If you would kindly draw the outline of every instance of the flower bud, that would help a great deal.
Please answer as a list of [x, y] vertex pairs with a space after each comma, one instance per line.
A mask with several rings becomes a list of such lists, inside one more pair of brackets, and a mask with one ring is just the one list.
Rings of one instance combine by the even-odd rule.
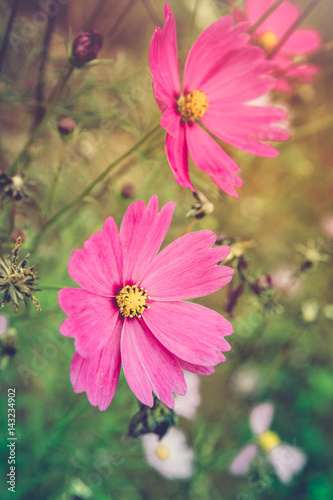
[[14, 229], [10, 234], [10, 236], [13, 242], [17, 242], [16, 241], [20, 236], [22, 244], [25, 240], [25, 234], [23, 230], [21, 229]]
[[122, 186], [121, 194], [123, 198], [128, 199], [132, 198], [134, 197], [136, 193], [136, 189], [133, 183], [127, 183]]
[[272, 288], [272, 278], [269, 274], [265, 274], [260, 276], [255, 280], [255, 282], [251, 284], [252, 291], [256, 294], [259, 295], [263, 292], [271, 288]]
[[70, 135], [74, 130], [76, 126], [75, 122], [70, 118], [69, 117], [65, 117], [61, 119], [60, 119], [57, 124], [57, 128], [60, 134], [66, 136]]
[[83, 33], [77, 36], [74, 40], [72, 46], [71, 62], [75, 67], [79, 68], [97, 57], [98, 53], [101, 48], [103, 44], [103, 35], [92, 29], [91, 31]]

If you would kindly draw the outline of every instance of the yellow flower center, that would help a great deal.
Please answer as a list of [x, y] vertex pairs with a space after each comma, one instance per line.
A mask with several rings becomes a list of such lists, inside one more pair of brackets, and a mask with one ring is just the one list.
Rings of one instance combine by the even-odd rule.
[[260, 35], [259, 36], [257, 40], [258, 40], [258, 44], [267, 51], [271, 50], [278, 44], [279, 40], [278, 36], [273, 32], [271, 31], [266, 31]]
[[168, 459], [170, 455], [169, 448], [168, 450], [167, 446], [161, 444], [157, 446], [155, 450], [155, 453], [158, 459], [164, 461]]
[[146, 301], [151, 298], [147, 295], [147, 291], [142, 287], [140, 288], [136, 285], [131, 286], [127, 285], [118, 293], [120, 294], [116, 296], [116, 300], [122, 316], [131, 318], [136, 317], [140, 318], [145, 309], [149, 309], [150, 307], [146, 305]]
[[181, 97], [178, 102], [178, 109], [184, 121], [192, 121], [199, 118], [203, 117], [209, 105], [207, 97], [204, 92], [198, 90], [194, 90], [188, 93], [187, 93], [185, 97]]
[[280, 444], [280, 440], [278, 435], [274, 432], [273, 432], [269, 430], [258, 436], [258, 442], [261, 448], [267, 453], [268, 453], [278, 446]]

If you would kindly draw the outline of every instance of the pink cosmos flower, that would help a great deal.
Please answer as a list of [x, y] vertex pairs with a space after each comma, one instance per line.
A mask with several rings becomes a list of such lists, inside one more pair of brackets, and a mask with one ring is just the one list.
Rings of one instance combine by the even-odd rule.
[[264, 51], [258, 47], [248, 46], [249, 36], [244, 32], [248, 27], [248, 23], [243, 23], [233, 27], [233, 20], [231, 16], [224, 16], [203, 31], [190, 50], [186, 61], [182, 88], [179, 79], [175, 20], [169, 5], [165, 4], [164, 10], [165, 22], [163, 29], [156, 28], [149, 50], [149, 62], [153, 80], [153, 89], [156, 100], [162, 112], [161, 125], [167, 131], [166, 142], [166, 153], [177, 182], [182, 186], [194, 190], [188, 172], [188, 153], [198, 168], [207, 173], [222, 190], [231, 195], [237, 197], [235, 186], [241, 187], [242, 181], [236, 176], [240, 169], [227, 153], [219, 146], [203, 126], [219, 139], [239, 149], [255, 155], [275, 158], [279, 154], [272, 146], [259, 142], [263, 140], [285, 140], [289, 138], [289, 133], [273, 124], [286, 119], [286, 114], [283, 110], [272, 107], [252, 106], [249, 102], [269, 92], [275, 86], [275, 79], [266, 73], [272, 69], [272, 63], [266, 60]]
[[[311, 28], [299, 28], [290, 36], [273, 59], [275, 65], [274, 74], [277, 78], [275, 89], [289, 94], [293, 94], [292, 82], [308, 83], [312, 82], [319, 69], [317, 66], [303, 62], [296, 62], [295, 58], [312, 54], [321, 48], [321, 38], [318, 30]], [[264, 48], [268, 53], [272, 51], [293, 23], [299, 18], [301, 11], [297, 4], [286, 0], [259, 26], [253, 35], [252, 41]], [[245, 0], [245, 8], [244, 13], [236, 8], [235, 13], [236, 19], [241, 22], [247, 20], [253, 25], [272, 5], [275, 0]]]
[[229, 254], [229, 247], [212, 248], [216, 238], [214, 233], [204, 230], [182, 236], [156, 255], [170, 224], [174, 209], [174, 203], [168, 203], [158, 213], [158, 200], [155, 194], [146, 208], [142, 201], [132, 203], [124, 215], [119, 233], [112, 217], [107, 218], [102, 230], [92, 235], [85, 243], [83, 248], [74, 251], [69, 261], [68, 269], [70, 276], [83, 288], [66, 288], [59, 292], [59, 304], [68, 316], [59, 329], [63, 335], [75, 338], [75, 353], [71, 367], [71, 379], [75, 393], [85, 391], [91, 404], [104, 411], [109, 405], [116, 391], [121, 365], [130, 388], [142, 403], [149, 406], [153, 405], [152, 391], [169, 408], [174, 406], [173, 391], [181, 395], [187, 393], [183, 369], [206, 376], [214, 372], [213, 366], [225, 360], [221, 351], [228, 351], [231, 347], [223, 337], [232, 333], [232, 326], [225, 318], [216, 312], [200, 305], [183, 301], [215, 292], [231, 281], [233, 269], [217, 264]]

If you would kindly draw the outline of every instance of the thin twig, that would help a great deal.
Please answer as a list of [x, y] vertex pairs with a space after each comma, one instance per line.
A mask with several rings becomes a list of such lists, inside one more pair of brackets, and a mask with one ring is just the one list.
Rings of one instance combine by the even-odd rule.
[[152, 5], [151, 5], [149, 0], [141, 0], [149, 15], [155, 27], [156, 26], [160, 26], [164, 23], [161, 23], [161, 20], [155, 10]]
[[303, 21], [307, 18], [310, 14], [319, 4], [323, 0], [312, 0], [307, 6], [301, 14], [289, 28], [286, 32], [282, 37], [279, 42], [272, 50], [268, 55], [267, 58], [270, 59], [274, 58], [289, 38]]
[[22, 161], [21, 169], [22, 171], [24, 166], [28, 165], [29, 161], [29, 151], [31, 146], [39, 134], [54, 108], [64, 88], [74, 69], [74, 66], [70, 65], [60, 78], [52, 94], [52, 100], [48, 105], [45, 113], [43, 119], [39, 122], [38, 126], [34, 129], [26, 143], [9, 170], [10, 175], [15, 174]]
[[129, 0], [129, 1], [119, 15], [113, 26], [107, 35], [108, 41], [114, 37], [120, 26], [123, 21], [134, 5], [136, 1], [137, 0]]
[[9, 19], [7, 24], [6, 29], [3, 40], [2, 41], [2, 45], [0, 51], [0, 71], [1, 73], [2, 69], [5, 58], [8, 45], [9, 38], [12, 28], [18, 9], [20, 0], [14, 0], [14, 1]]
[[38, 70], [39, 77], [38, 78], [38, 82], [36, 88], [36, 95], [37, 105], [35, 113], [35, 122], [34, 127], [38, 126], [39, 122], [43, 119], [46, 109], [44, 104], [45, 100], [44, 92], [45, 88], [45, 68], [48, 57], [49, 47], [50, 42], [55, 25], [57, 11], [55, 15], [49, 15], [45, 33], [43, 41], [43, 46], [40, 63]]
[[35, 249], [39, 242], [46, 229], [55, 223], [63, 216], [70, 211], [83, 200], [86, 195], [100, 182], [107, 176], [112, 169], [113, 169], [127, 157], [134, 152], [150, 138], [157, 130], [161, 129], [159, 122], [158, 124], [153, 127], [135, 144], [124, 153], [115, 160], [109, 165], [92, 181], [88, 185], [74, 200], [60, 210], [45, 223], [41, 230], [36, 236], [32, 244], [32, 249]]
[[83, 31], [87, 31], [92, 28], [94, 28], [94, 26], [100, 14], [100, 12], [104, 7], [107, 4], [108, 0], [99, 0], [91, 16], [85, 23], [83, 29]]
[[264, 13], [249, 29], [247, 33], [252, 35], [263, 22], [275, 11], [284, 0], [276, 0], [276, 2], [266, 11]]

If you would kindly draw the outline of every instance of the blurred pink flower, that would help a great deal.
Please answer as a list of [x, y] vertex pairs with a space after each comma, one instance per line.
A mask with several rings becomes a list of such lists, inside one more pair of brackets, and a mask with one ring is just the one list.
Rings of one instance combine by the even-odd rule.
[[119, 232], [112, 217], [107, 218], [101, 231], [94, 234], [85, 242], [84, 247], [73, 252], [68, 265], [69, 275], [83, 288], [66, 288], [59, 292], [59, 304], [68, 316], [59, 329], [63, 335], [75, 338], [75, 353], [71, 367], [71, 379], [75, 393], [85, 391], [91, 404], [104, 411], [109, 405], [116, 391], [121, 365], [130, 388], [142, 403], [151, 407], [153, 403], [152, 391], [170, 409], [174, 404], [173, 391], [183, 396], [187, 389], [182, 369], [204, 375], [214, 373], [213, 366], [225, 360], [225, 356], [220, 352], [231, 350], [223, 336], [233, 333], [232, 326], [225, 318], [216, 312], [200, 305], [182, 301], [213, 293], [232, 280], [233, 269], [216, 263], [224, 260], [230, 251], [229, 247], [211, 248], [217, 236], [210, 231], [199, 231], [182, 236], [156, 255], [162, 243], [171, 221], [175, 205], [171, 201], [158, 212], [158, 200], [155, 194], [146, 208], [142, 201], [132, 203], [125, 214]]
[[[298, 57], [311, 55], [322, 47], [321, 38], [319, 31], [313, 28], [297, 28], [284, 44], [276, 55], [272, 59], [275, 64], [275, 68], [273, 74], [277, 77], [275, 90], [291, 94], [293, 93], [292, 82], [308, 83], [312, 82], [319, 69], [317, 66], [304, 62], [296, 61]], [[286, 0], [259, 26], [252, 36], [252, 40], [257, 44], [264, 48], [268, 53], [273, 50], [290, 27], [299, 17], [301, 13], [301, 9], [297, 4]], [[271, 7], [275, 0], [245, 0], [245, 8], [243, 12], [236, 8], [234, 12], [236, 20], [240, 22], [249, 21], [251, 25], [255, 24], [264, 13]]]
[[238, 166], [201, 125], [205, 127], [219, 139], [243, 151], [256, 155], [267, 157], [275, 157], [279, 154], [274, 148], [259, 141], [271, 140], [280, 141], [289, 139], [289, 133], [273, 124], [285, 119], [286, 114], [281, 108], [252, 106], [248, 102], [269, 92], [275, 86], [275, 79], [266, 73], [272, 69], [273, 64], [265, 59], [263, 49], [247, 45], [250, 37], [244, 32], [248, 27], [248, 23], [243, 23], [233, 27], [233, 20], [231, 16], [224, 16], [203, 31], [191, 48], [186, 61], [182, 89], [179, 78], [175, 19], [167, 2], [164, 7], [165, 23], [163, 29], [156, 28], [149, 50], [149, 62], [153, 80], [153, 87], [155, 98], [162, 112], [160, 124], [167, 131], [166, 142], [167, 157], [177, 182], [182, 186], [194, 190], [189, 177], [188, 164], [188, 153], [199, 169], [208, 174], [220, 189], [233, 196], [238, 196], [234, 186], [241, 187], [242, 181], [236, 176], [240, 170]]

